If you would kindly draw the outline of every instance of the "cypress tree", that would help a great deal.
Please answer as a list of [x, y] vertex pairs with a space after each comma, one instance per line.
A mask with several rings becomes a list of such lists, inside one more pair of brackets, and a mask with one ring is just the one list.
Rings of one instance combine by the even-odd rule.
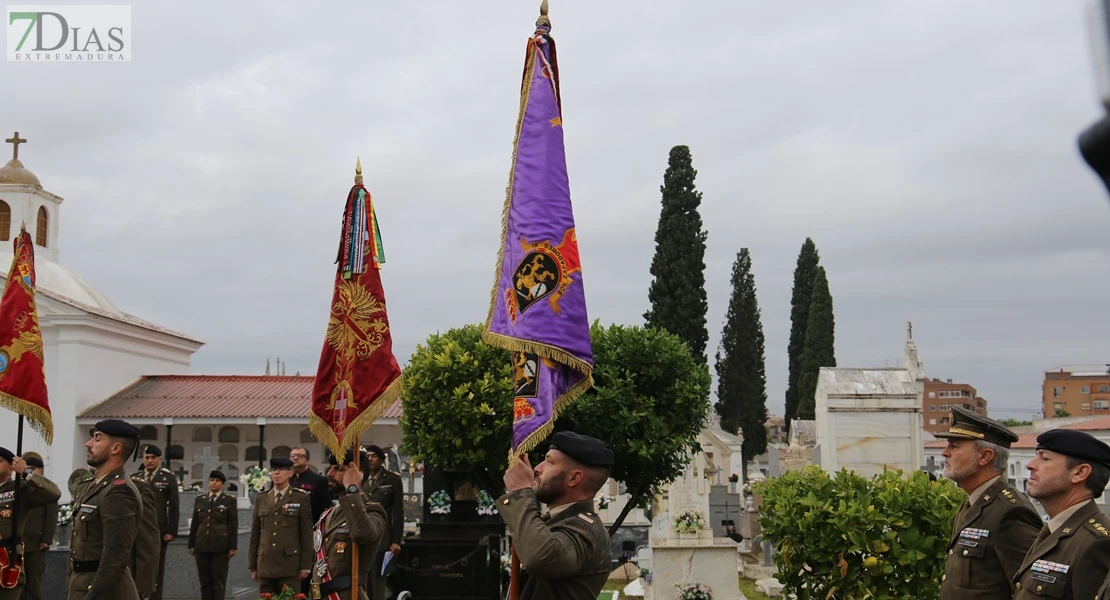
[[680, 145], [672, 148], [661, 188], [662, 206], [655, 238], [656, 248], [650, 271], [654, 278], [649, 290], [650, 309], [644, 314], [647, 328], [662, 328], [679, 337], [686, 343], [695, 359], [702, 364], [707, 364], [706, 349], [708, 341], [708, 333], [706, 325], [707, 303], [704, 272], [705, 268], [704, 257], [707, 234], [702, 228], [702, 221], [698, 210], [703, 195], [695, 189], [696, 170], [692, 167], [692, 158], [688, 146]]
[[812, 290], [812, 300], [808, 320], [802, 364], [802, 373], [799, 386], [799, 395], [797, 409], [797, 419], [813, 419], [815, 414], [815, 392], [820, 367], [836, 367], [835, 351], [833, 303], [824, 267], [818, 267]]
[[796, 417], [799, 397], [798, 388], [802, 371], [802, 356], [804, 352], [808, 320], [812, 296], [813, 283], [819, 263], [819, 255], [813, 240], [807, 237], [801, 248], [796, 264], [791, 303], [791, 328], [788, 349], [788, 383], [785, 400], [785, 419], [788, 430], [790, 421]]
[[721, 428], [734, 434], [743, 429], [742, 462], [744, 469], [743, 480], [747, 481], [746, 469], [750, 459], [767, 450], [766, 413], [765, 341], [749, 250], [744, 247], [738, 254], [732, 270], [732, 292], [715, 364], [718, 381], [718, 400], [715, 407], [721, 418]]

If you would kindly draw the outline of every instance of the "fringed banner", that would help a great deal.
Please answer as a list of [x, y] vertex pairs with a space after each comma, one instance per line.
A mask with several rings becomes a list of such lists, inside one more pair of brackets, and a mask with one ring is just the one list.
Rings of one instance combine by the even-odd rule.
[[402, 372], [393, 353], [380, 270], [384, 257], [370, 194], [362, 184], [360, 160], [356, 169], [356, 182], [349, 193], [345, 207], [333, 297], [327, 331], [313, 389], [310, 430], [333, 453], [341, 457], [400, 395], [402, 388]]
[[547, 16], [540, 16], [535, 34], [528, 42], [510, 176], [503, 210], [502, 239], [484, 342], [512, 351], [515, 394], [511, 464], [549, 435], [561, 410], [592, 385], [593, 358], [579, 254], [566, 166], [556, 52]]
[[48, 399], [42, 338], [35, 300], [36, 279], [33, 242], [29, 233], [23, 227], [14, 242], [14, 256], [0, 301], [0, 404], [25, 417], [31, 426], [48, 445], [53, 443], [53, 424]]

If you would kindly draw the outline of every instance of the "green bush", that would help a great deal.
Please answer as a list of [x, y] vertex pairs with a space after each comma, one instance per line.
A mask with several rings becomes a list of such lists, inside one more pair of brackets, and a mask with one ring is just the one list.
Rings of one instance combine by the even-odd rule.
[[796, 594], [800, 600], [906, 599], [937, 598], [952, 524], [965, 494], [949, 480], [930, 481], [926, 473], [918, 471], [903, 479], [902, 472], [888, 471], [869, 480], [845, 469], [833, 477], [815, 465], [754, 485], [754, 491], [762, 497], [760, 521], [764, 538], [775, 546], [776, 577], [784, 586], [784, 592]]

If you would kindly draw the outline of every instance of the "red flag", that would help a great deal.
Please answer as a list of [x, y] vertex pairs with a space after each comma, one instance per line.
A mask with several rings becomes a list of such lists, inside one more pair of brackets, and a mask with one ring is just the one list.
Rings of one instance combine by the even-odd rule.
[[362, 184], [361, 165], [359, 160], [354, 185], [349, 192], [345, 208], [333, 297], [325, 340], [313, 390], [310, 430], [323, 444], [338, 456], [357, 443], [359, 436], [399, 398], [402, 388], [402, 372], [393, 353], [384, 295], [379, 269], [385, 259], [370, 194]]
[[33, 243], [30, 235], [23, 227], [14, 242], [14, 254], [12, 263], [0, 302], [0, 404], [24, 416], [30, 424], [48, 444], [52, 443], [53, 427], [47, 392], [42, 338], [35, 301], [35, 272]]

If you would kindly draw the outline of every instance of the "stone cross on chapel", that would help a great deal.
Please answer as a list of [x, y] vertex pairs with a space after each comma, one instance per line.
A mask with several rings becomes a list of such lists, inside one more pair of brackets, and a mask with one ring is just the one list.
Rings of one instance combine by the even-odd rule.
[[18, 148], [20, 144], [28, 142], [26, 138], [20, 138], [18, 131], [14, 132], [14, 133], [12, 138], [8, 138], [4, 141], [13, 145], [13, 160], [18, 160]]

